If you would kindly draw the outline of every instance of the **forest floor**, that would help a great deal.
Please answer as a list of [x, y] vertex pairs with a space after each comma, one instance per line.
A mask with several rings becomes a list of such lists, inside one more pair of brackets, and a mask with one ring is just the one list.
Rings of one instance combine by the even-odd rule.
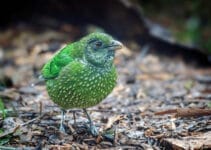
[[[140, 51], [134, 51], [124, 48], [117, 52], [115, 62], [118, 73], [118, 82], [112, 93], [98, 105], [88, 109], [95, 124], [100, 132], [99, 137], [94, 137], [87, 132], [81, 125], [88, 120], [80, 109], [69, 110], [66, 115], [65, 122], [66, 134], [59, 132], [60, 117], [60, 108], [51, 101], [46, 91], [44, 84], [32, 85], [37, 82], [40, 70], [45, 62], [47, 62], [58, 49], [62, 47], [68, 42], [73, 42], [80, 29], [70, 25], [65, 25], [59, 30], [37, 30], [33, 28], [17, 27], [12, 27], [0, 32], [0, 77], [0, 98], [1, 102], [0, 109], [1, 114], [0, 125], [0, 149], [6, 149], [10, 150], [17, 149], [49, 149], [53, 150], [80, 149], [205, 149], [211, 148], [211, 115], [205, 115], [210, 113], [211, 105], [211, 90], [210, 77], [211, 69], [207, 68], [197, 68], [191, 65], [185, 64], [179, 57], [175, 58], [170, 58], [149, 53], [143, 54], [141, 50], [147, 48], [147, 46], [140, 48]], [[73, 126], [73, 113], [75, 113], [77, 125]]]

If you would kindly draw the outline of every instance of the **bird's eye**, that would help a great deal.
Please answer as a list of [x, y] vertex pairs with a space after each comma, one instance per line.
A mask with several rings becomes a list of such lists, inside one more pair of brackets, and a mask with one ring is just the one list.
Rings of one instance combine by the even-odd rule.
[[97, 50], [103, 47], [103, 42], [100, 40], [92, 39], [94, 40], [91, 40], [87, 43], [95, 50]]
[[95, 45], [96, 48], [100, 48], [102, 46], [102, 42], [101, 41], [97, 41], [96, 40]]

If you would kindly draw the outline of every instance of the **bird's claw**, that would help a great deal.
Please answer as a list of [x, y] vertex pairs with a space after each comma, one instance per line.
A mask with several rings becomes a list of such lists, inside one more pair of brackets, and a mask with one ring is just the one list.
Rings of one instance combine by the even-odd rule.
[[65, 130], [64, 126], [61, 124], [59, 130], [61, 131], [59, 132], [66, 133]]
[[88, 128], [90, 133], [94, 136], [98, 136], [98, 132], [97, 128], [93, 125], [92, 125]]
[[86, 123], [86, 127], [88, 131], [91, 135], [95, 136], [95, 137], [99, 135], [98, 131], [96, 127], [96, 125], [95, 127], [92, 123], [91, 126], [89, 122], [87, 125]]

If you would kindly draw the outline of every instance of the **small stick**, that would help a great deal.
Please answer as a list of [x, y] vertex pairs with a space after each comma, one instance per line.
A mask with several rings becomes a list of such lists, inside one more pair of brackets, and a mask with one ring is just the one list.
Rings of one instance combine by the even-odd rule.
[[119, 142], [116, 141], [118, 140], [117, 137], [118, 139], [117, 130], [116, 124], [115, 127], [114, 130], [115, 128], [114, 133], [114, 138], [113, 145], [115, 145]]
[[155, 115], [162, 115], [176, 113], [177, 111], [177, 109], [171, 109], [169, 110], [162, 111], [156, 112], [155, 111]]
[[31, 123], [42, 118], [44, 115], [45, 114], [43, 114], [39, 116], [26, 122], [22, 124], [21, 123], [21, 127]]
[[0, 138], [4, 137], [8, 135], [13, 134], [20, 128], [35, 121], [41, 119], [44, 115], [45, 114], [42, 115], [37, 117], [33, 119], [28, 121], [25, 123], [18, 125], [7, 132], [6, 132], [2, 134], [0, 134]]
[[9, 147], [4, 146], [0, 146], [0, 149], [3, 150], [17, 150], [17, 148]]
[[39, 112], [41, 117], [42, 111], [43, 106], [41, 101], [40, 100]]
[[177, 112], [176, 117], [194, 117], [207, 116], [211, 115], [211, 109], [207, 109], [193, 108], [188, 108], [184, 109], [178, 109]]
[[211, 109], [194, 108], [179, 108], [177, 109], [172, 109], [164, 111], [156, 112], [155, 115], [161, 115], [170, 114], [174, 113], [175, 115], [175, 117], [194, 117], [207, 116], [211, 115]]

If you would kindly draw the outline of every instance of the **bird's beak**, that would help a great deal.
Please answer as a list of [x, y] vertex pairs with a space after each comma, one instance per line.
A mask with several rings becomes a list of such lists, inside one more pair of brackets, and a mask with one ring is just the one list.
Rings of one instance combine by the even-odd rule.
[[114, 50], [118, 50], [122, 48], [123, 46], [124, 45], [120, 42], [116, 40], [112, 40], [111, 45], [111, 46]]

